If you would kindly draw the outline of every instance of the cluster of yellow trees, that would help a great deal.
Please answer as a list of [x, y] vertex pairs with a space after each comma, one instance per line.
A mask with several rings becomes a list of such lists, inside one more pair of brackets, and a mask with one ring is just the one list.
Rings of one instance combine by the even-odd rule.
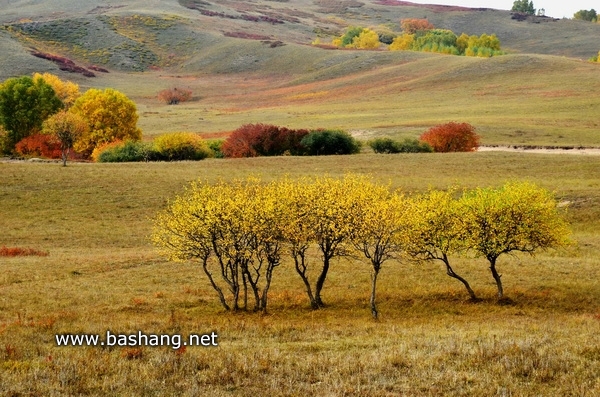
[[[135, 103], [120, 92], [113, 89], [90, 89], [81, 95], [78, 84], [68, 81], [64, 81], [54, 75], [47, 73], [42, 74], [34, 73], [33, 78], [26, 76], [7, 80], [0, 85], [0, 123], [10, 138], [11, 145], [3, 150], [11, 152], [18, 141], [31, 135], [41, 134], [53, 136], [60, 144], [64, 165], [71, 148], [85, 156], [89, 156], [96, 146], [117, 140], [141, 140], [141, 131], [137, 126], [138, 117]], [[37, 124], [28, 122], [31, 114], [40, 115], [44, 115]]]
[[532, 254], [541, 249], [566, 246], [569, 242], [569, 229], [559, 210], [556, 200], [550, 192], [528, 182], [508, 183], [499, 188], [482, 188], [461, 192], [432, 190], [422, 195], [408, 196], [359, 175], [348, 175], [343, 178], [318, 177], [295, 180], [284, 179], [266, 182], [256, 178], [213, 184], [194, 182], [164, 210], [156, 217], [152, 242], [173, 261], [197, 260], [226, 310], [250, 309], [248, 299], [254, 299], [253, 311], [266, 311], [268, 293], [274, 272], [287, 256], [302, 281], [312, 308], [316, 309], [324, 305], [321, 295], [333, 258], [344, 256], [361, 256], [370, 264], [372, 279], [370, 304], [373, 317], [378, 315], [375, 301], [377, 277], [386, 260], [438, 260], [442, 262], [448, 275], [462, 282], [473, 300], [476, 296], [468, 282], [453, 270], [449, 257], [467, 253], [486, 259], [497, 285], [499, 298], [503, 296], [502, 282], [496, 267], [498, 257], [506, 253], [518, 251]]
[[[505, 54], [500, 47], [500, 42], [496, 34], [488, 35], [484, 33], [480, 36], [462, 34], [458, 36], [450, 30], [444, 29], [437, 29], [426, 19], [402, 19], [401, 24], [402, 32], [397, 35], [386, 28], [377, 30], [353, 26], [349, 27], [342, 35], [333, 39], [331, 44], [337, 47], [359, 49], [378, 49], [384, 44], [389, 44], [388, 49], [393, 51], [406, 50], [443, 53], [447, 54], [486, 57]], [[321, 44], [318, 39], [312, 44]]]

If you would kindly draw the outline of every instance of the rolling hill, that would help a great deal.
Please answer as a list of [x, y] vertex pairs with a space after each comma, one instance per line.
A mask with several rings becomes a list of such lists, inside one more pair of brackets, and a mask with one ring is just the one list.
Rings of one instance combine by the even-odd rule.
[[[415, 136], [429, 126], [444, 121], [457, 120], [475, 123], [486, 144], [597, 145], [600, 77], [598, 65], [584, 61], [597, 53], [600, 24], [563, 19], [541, 18], [530, 21], [513, 20], [509, 11], [426, 5], [392, 1], [321, 0], [279, 1], [206, 1], [202, 0], [105, 2], [55, 0], [49, 1], [1, 1], [0, 34], [0, 79], [47, 70], [87, 87], [116, 87], [138, 102], [141, 126], [148, 137], [168, 131], [187, 130], [209, 133], [231, 130], [246, 122], [265, 122], [300, 127], [341, 127], [363, 137], [378, 135]], [[317, 36], [325, 43], [351, 25], [399, 32], [401, 18], [428, 18], [435, 26], [469, 34], [496, 33], [508, 55], [487, 60], [427, 53], [325, 49], [309, 45]], [[193, 89], [194, 101], [178, 106], [165, 106], [156, 100], [157, 91], [175, 84]]]

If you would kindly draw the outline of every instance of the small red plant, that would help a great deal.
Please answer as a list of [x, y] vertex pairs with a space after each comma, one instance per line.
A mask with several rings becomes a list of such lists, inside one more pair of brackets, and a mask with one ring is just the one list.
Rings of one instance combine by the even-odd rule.
[[479, 146], [480, 137], [475, 131], [475, 127], [467, 123], [461, 123], [452, 122], [439, 125], [433, 127], [420, 136], [420, 141], [427, 143], [433, 148], [435, 152], [464, 152], [475, 151]]
[[48, 256], [49, 254], [48, 252], [30, 248], [10, 247], [2, 246], [0, 249], [0, 257], [6, 257], [29, 256]]

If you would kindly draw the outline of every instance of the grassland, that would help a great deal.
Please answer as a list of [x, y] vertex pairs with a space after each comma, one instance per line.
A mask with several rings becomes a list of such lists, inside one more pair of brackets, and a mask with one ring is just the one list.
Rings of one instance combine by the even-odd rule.
[[[73, 164], [65, 168], [56, 163], [0, 163], [1, 245], [30, 247], [50, 252], [48, 257], [0, 258], [0, 395], [254, 395], [414, 395], [418, 396], [465, 395], [594, 395], [600, 393], [600, 356], [598, 334], [600, 324], [599, 215], [600, 157], [506, 153], [477, 153], [473, 154], [367, 155], [309, 158], [288, 157], [172, 163], [124, 164]], [[411, 193], [431, 187], [498, 185], [508, 179], [529, 179], [555, 191], [560, 200], [570, 203], [568, 214], [579, 246], [569, 250], [531, 257], [504, 257], [499, 264], [511, 305], [498, 305], [494, 297], [495, 287], [483, 260], [455, 258], [455, 269], [468, 278], [483, 302], [469, 303], [463, 289], [436, 264], [388, 263], [382, 273], [379, 292], [381, 319], [374, 323], [368, 309], [369, 273], [367, 263], [347, 258], [334, 263], [324, 294], [328, 308], [311, 312], [301, 286], [288, 261], [275, 273], [269, 315], [223, 313], [197, 265], [168, 263], [157, 255], [148, 242], [152, 216], [189, 181], [199, 178], [211, 181], [261, 173], [267, 180], [286, 174], [294, 178], [305, 174], [342, 174], [348, 171], [366, 173]], [[113, 332], [196, 333], [217, 331], [220, 343], [216, 348], [191, 347], [181, 354], [169, 348], [143, 348], [140, 353], [121, 348], [56, 347], [54, 333], [105, 333], [108, 328]]]
[[[48, 257], [0, 257], [0, 396], [73, 395], [153, 395], [484, 396], [600, 396], [600, 156], [584, 156], [483, 152], [461, 154], [361, 155], [312, 158], [287, 157], [171, 163], [117, 164], [74, 163], [63, 169], [58, 163], [0, 162], [0, 246], [23, 247], [49, 252]], [[195, 131], [212, 137], [254, 121], [300, 128], [330, 127], [348, 129], [361, 140], [376, 136], [415, 137], [434, 124], [449, 121], [472, 122], [487, 145], [599, 146], [597, 113], [600, 106], [598, 65], [584, 61], [597, 53], [598, 25], [567, 20], [539, 24], [511, 21], [508, 11], [445, 11], [353, 1], [131, 1], [124, 5], [97, 6], [88, 2], [61, 0], [42, 2], [20, 0], [2, 3], [0, 42], [0, 55], [0, 80], [17, 75], [48, 71], [81, 84], [81, 89], [115, 87], [136, 101], [145, 140], [169, 131]], [[154, 215], [192, 179], [213, 181], [258, 174], [266, 179], [328, 173], [337, 176], [347, 172], [364, 173], [409, 193], [434, 188], [498, 185], [509, 179], [530, 180], [552, 190], [567, 208], [577, 246], [565, 251], [501, 258], [499, 267], [510, 304], [497, 304], [493, 280], [483, 259], [453, 258], [454, 269], [468, 280], [483, 301], [471, 304], [460, 284], [445, 275], [441, 264], [386, 263], [379, 280], [380, 321], [372, 321], [368, 307], [370, 277], [367, 264], [351, 257], [334, 263], [324, 290], [325, 309], [311, 312], [301, 283], [287, 260], [275, 273], [268, 315], [223, 313], [212, 290], [195, 263], [173, 264], [158, 256], [148, 240]], [[497, 33], [510, 54], [490, 60], [408, 52], [326, 50], [306, 45], [319, 34], [325, 41], [351, 24], [398, 29], [399, 19], [426, 16], [437, 26], [471, 34]], [[55, 333], [105, 333], [107, 329], [118, 333], [219, 333], [219, 347], [174, 351], [170, 348], [56, 347]], [[31, 48], [68, 56], [85, 66], [94, 62], [111, 70], [92, 79], [62, 72], [52, 63], [30, 56]], [[193, 89], [194, 100], [177, 106], [162, 105], [156, 98], [157, 92], [172, 85]], [[214, 13], [287, 18], [282, 25], [203, 15], [183, 3]], [[225, 33], [260, 34], [285, 43], [275, 47], [262, 41], [227, 37]]]

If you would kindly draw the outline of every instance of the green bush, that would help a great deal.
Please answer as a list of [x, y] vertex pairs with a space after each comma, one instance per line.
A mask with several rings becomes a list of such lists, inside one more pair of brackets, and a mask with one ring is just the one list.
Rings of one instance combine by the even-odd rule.
[[301, 144], [304, 148], [303, 154], [308, 155], [319, 155], [354, 154], [360, 152], [361, 144], [349, 134], [342, 130], [316, 130], [311, 132], [302, 139]]
[[422, 153], [433, 152], [433, 148], [429, 144], [413, 139], [408, 138], [401, 142], [396, 141], [390, 138], [378, 138], [369, 142], [368, 145], [373, 149], [375, 153], [383, 153], [387, 154], [396, 153]]
[[172, 161], [183, 160], [201, 160], [212, 156], [213, 153], [205, 141], [198, 135], [193, 133], [179, 132], [161, 135], [154, 140], [154, 149], [158, 156], [158, 160]]
[[129, 140], [128, 141], [111, 144], [102, 149], [99, 153], [95, 154], [95, 158], [97, 162], [109, 163], [110, 162], [137, 162], [155, 160], [154, 151], [150, 142], [133, 141]]
[[218, 139], [214, 139], [210, 140], [207, 140], [206, 142], [209, 148], [212, 152], [214, 154], [210, 157], [219, 158], [224, 158], [225, 156], [222, 150], [223, 144], [226, 140]]
[[399, 143], [399, 153], [431, 153], [435, 150], [427, 143], [421, 142], [417, 139], [406, 138], [405, 140]]

